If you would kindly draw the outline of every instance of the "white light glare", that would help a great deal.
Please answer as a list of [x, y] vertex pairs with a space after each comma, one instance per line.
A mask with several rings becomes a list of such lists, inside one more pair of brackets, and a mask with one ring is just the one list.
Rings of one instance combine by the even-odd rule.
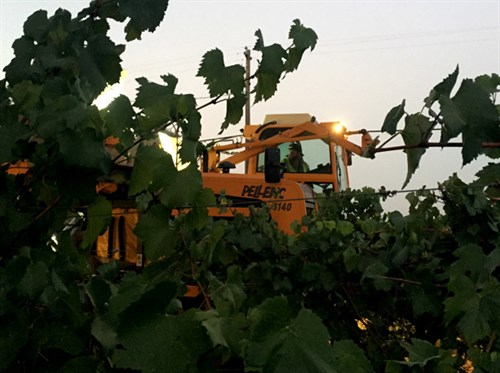
[[346, 128], [342, 122], [338, 122], [334, 124], [333, 128], [334, 132], [338, 134], [342, 134], [346, 132]]

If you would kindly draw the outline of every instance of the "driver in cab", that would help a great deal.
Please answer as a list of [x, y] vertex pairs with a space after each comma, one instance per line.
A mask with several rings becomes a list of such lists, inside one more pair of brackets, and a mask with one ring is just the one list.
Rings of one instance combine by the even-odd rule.
[[303, 155], [302, 148], [300, 142], [294, 142], [289, 144], [289, 152], [288, 156], [284, 160], [286, 172], [299, 173], [305, 173], [310, 171], [309, 165], [303, 160]]

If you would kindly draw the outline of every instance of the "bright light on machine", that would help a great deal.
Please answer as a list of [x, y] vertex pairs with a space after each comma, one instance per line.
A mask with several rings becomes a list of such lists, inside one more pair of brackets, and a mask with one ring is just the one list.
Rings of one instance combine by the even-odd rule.
[[346, 130], [346, 128], [342, 122], [336, 122], [333, 127], [333, 130], [335, 133], [340, 135], [345, 134]]

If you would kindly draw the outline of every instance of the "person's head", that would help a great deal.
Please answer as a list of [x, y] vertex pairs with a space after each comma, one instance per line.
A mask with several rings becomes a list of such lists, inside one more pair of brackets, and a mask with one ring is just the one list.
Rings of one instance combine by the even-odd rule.
[[300, 158], [303, 156], [302, 149], [300, 142], [294, 142], [289, 144], [289, 158], [293, 159], [296, 158]]

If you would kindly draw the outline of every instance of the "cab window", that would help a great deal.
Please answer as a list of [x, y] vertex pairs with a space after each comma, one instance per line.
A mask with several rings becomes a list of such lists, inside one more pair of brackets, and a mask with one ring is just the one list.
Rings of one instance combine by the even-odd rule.
[[[282, 163], [288, 168], [284, 172], [297, 172], [330, 174], [332, 170], [330, 160], [330, 149], [328, 144], [319, 139], [298, 142], [288, 142], [279, 145]], [[259, 154], [257, 161], [257, 172], [264, 172], [264, 154]], [[302, 162], [299, 162], [289, 158], [294, 156], [294, 152], [299, 152], [303, 154], [301, 156]]]

